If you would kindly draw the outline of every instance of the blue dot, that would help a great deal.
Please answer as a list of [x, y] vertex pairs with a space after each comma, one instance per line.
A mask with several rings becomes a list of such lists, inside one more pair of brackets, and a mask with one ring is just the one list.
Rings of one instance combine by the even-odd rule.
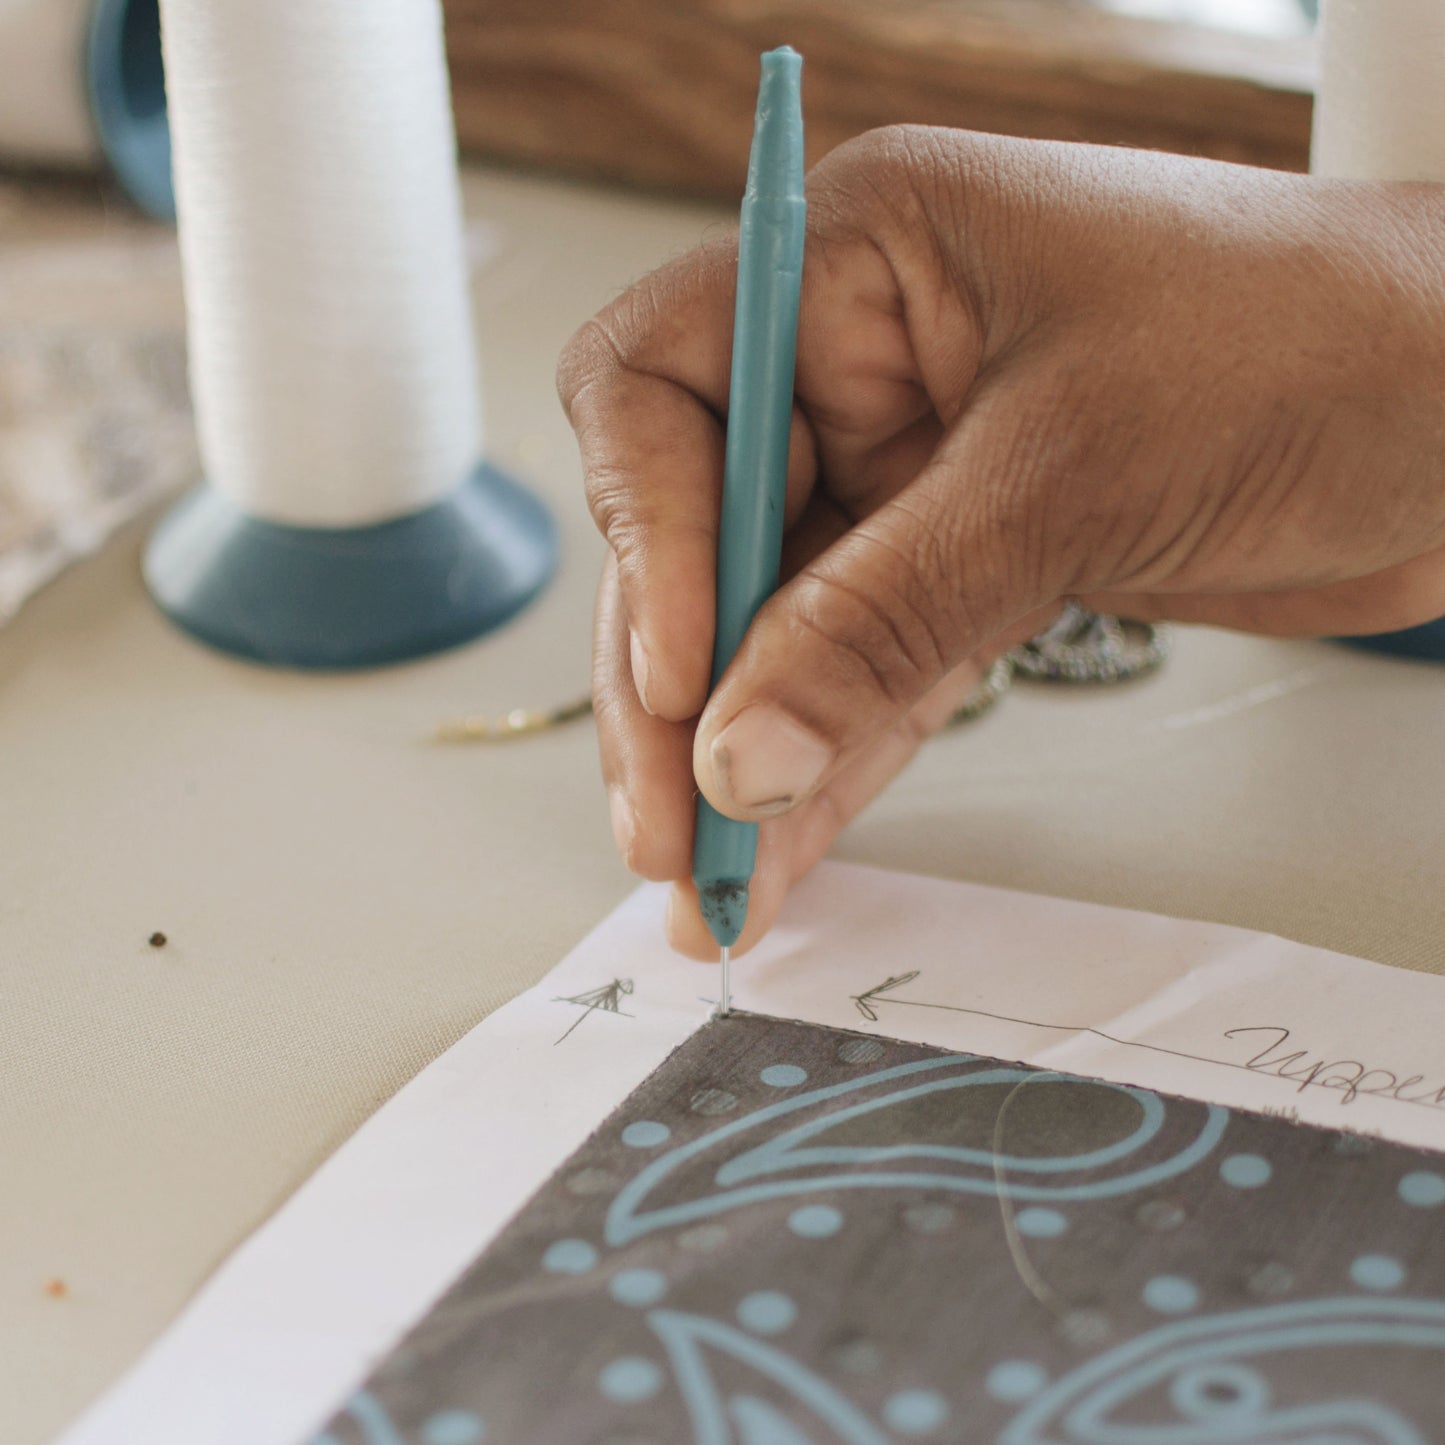
[[422, 1445], [480, 1445], [485, 1439], [486, 1432], [483, 1422], [472, 1412], [464, 1410], [447, 1410], [434, 1415], [427, 1419], [421, 1428]]
[[1220, 1175], [1227, 1184], [1242, 1189], [1259, 1187], [1268, 1181], [1272, 1173], [1271, 1165], [1262, 1157], [1252, 1154], [1235, 1154], [1226, 1158], [1220, 1166]]
[[616, 1301], [623, 1304], [638, 1307], [650, 1306], [658, 1301], [667, 1293], [667, 1281], [665, 1275], [659, 1270], [648, 1268], [630, 1268], [621, 1271], [612, 1278], [608, 1290]]
[[991, 1369], [986, 1380], [986, 1388], [989, 1394], [999, 1401], [1015, 1403], [1026, 1399], [1037, 1393], [1047, 1381], [1046, 1371], [1035, 1362], [1023, 1360], [1010, 1360], [1002, 1362]]
[[1199, 1290], [1192, 1281], [1178, 1276], [1161, 1275], [1148, 1280], [1143, 1291], [1143, 1301], [1151, 1308], [1161, 1313], [1172, 1314], [1185, 1313], [1195, 1308], [1199, 1301]]
[[656, 1395], [662, 1384], [662, 1371], [652, 1361], [639, 1357], [624, 1357], [613, 1361], [604, 1367], [599, 1374], [599, 1386], [604, 1394], [614, 1402], [626, 1404], [644, 1401]]
[[1445, 1176], [1429, 1171], [1417, 1171], [1405, 1175], [1400, 1181], [1398, 1188], [1399, 1196], [1403, 1202], [1416, 1207], [1426, 1208], [1438, 1206], [1445, 1202]]
[[808, 1076], [806, 1070], [799, 1066], [791, 1064], [775, 1064], [763, 1068], [760, 1073], [761, 1081], [772, 1087], [781, 1088], [790, 1088], [804, 1083]]
[[1353, 1281], [1362, 1288], [1384, 1291], [1395, 1289], [1404, 1281], [1404, 1269], [1397, 1260], [1388, 1256], [1367, 1253], [1355, 1259], [1350, 1268], [1350, 1274]]
[[597, 1263], [598, 1253], [594, 1246], [582, 1239], [565, 1239], [554, 1242], [545, 1252], [542, 1263], [546, 1270], [557, 1273], [580, 1274], [592, 1268]]
[[839, 1210], [829, 1205], [809, 1205], [797, 1209], [789, 1216], [788, 1226], [795, 1234], [807, 1238], [824, 1238], [837, 1233], [843, 1223], [843, 1216]]
[[794, 1323], [798, 1312], [795, 1303], [786, 1295], [776, 1291], [764, 1290], [747, 1295], [739, 1304], [737, 1311], [738, 1319], [743, 1326], [760, 1334], [774, 1334], [786, 1329]]
[[1044, 1207], [1029, 1207], [1020, 1211], [1016, 1217], [1015, 1223], [1019, 1233], [1032, 1238], [1056, 1238], [1064, 1234], [1069, 1226], [1065, 1216], [1057, 1210]]
[[911, 1389], [898, 1392], [888, 1398], [884, 1404], [882, 1413], [886, 1424], [893, 1429], [907, 1435], [920, 1436], [937, 1430], [948, 1418], [949, 1411], [946, 1401], [935, 1392], [921, 1389]]
[[633, 1148], [652, 1148], [664, 1142], [670, 1137], [670, 1128], [665, 1124], [655, 1121], [636, 1121], [626, 1126], [621, 1135], [623, 1143]]

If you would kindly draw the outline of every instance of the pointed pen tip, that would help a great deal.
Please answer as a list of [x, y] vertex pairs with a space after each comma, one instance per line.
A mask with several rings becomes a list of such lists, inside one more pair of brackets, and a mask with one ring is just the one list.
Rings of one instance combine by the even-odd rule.
[[764, 53], [761, 60], [762, 69], [748, 177], [748, 190], [755, 195], [801, 200], [803, 189], [804, 155], [800, 77], [803, 57], [787, 46]]

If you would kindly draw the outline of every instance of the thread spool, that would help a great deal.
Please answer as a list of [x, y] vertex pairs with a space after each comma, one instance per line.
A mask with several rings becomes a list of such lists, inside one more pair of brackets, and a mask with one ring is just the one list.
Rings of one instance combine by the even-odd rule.
[[87, 169], [106, 163], [124, 189], [141, 208], [163, 220], [174, 217], [161, 47], [158, 0], [0, 0], [0, 156], [12, 163]]
[[[1324, 0], [1320, 14], [1319, 75], [1313, 122], [1311, 169], [1314, 174], [1339, 179], [1395, 181], [1445, 181], [1445, 5], [1439, 0]], [[1445, 660], [1445, 618], [1414, 627], [1372, 637], [1344, 639], [1356, 645], [1403, 656]]]
[[479, 400], [439, 0], [248, 0], [243, 4], [164, 0], [161, 5], [194, 399], [206, 483], [166, 517], [147, 550], [146, 577], [159, 604], [187, 630], [218, 647], [260, 661], [310, 668], [355, 667], [400, 660], [464, 641], [511, 616], [544, 586], [555, 561], [555, 529], [540, 502], [493, 468], [480, 464]]

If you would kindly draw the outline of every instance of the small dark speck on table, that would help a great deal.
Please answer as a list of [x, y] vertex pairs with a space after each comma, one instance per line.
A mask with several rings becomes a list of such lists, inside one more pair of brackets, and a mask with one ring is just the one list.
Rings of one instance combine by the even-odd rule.
[[62, 1278], [52, 1278], [46, 1282], [44, 1289], [47, 1296], [54, 1299], [58, 1299], [66, 1297], [68, 1293], [68, 1286]]
[[151, 947], [159, 949], [165, 947], [168, 941], [166, 933], [156, 931], [151, 934], [148, 941]]

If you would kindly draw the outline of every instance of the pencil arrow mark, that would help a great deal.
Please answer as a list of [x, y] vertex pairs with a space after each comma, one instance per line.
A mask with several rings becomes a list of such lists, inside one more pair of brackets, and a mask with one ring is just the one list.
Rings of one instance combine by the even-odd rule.
[[603, 1012], [630, 1018], [635, 1016], [626, 1012], [621, 1006], [622, 1000], [635, 992], [633, 979], [615, 979], [607, 985], [572, 996], [557, 996], [551, 1001], [580, 1007], [583, 1011], [554, 1043], [559, 1044], [573, 1032], [594, 1012]]
[[875, 1004], [882, 1002], [894, 1002], [898, 1000], [885, 999], [883, 996], [916, 980], [920, 975], [921, 970], [914, 970], [898, 975], [892, 976], [860, 995], [852, 996], [852, 1000], [864, 1018], [871, 1022], [877, 1022], [879, 1017]]

